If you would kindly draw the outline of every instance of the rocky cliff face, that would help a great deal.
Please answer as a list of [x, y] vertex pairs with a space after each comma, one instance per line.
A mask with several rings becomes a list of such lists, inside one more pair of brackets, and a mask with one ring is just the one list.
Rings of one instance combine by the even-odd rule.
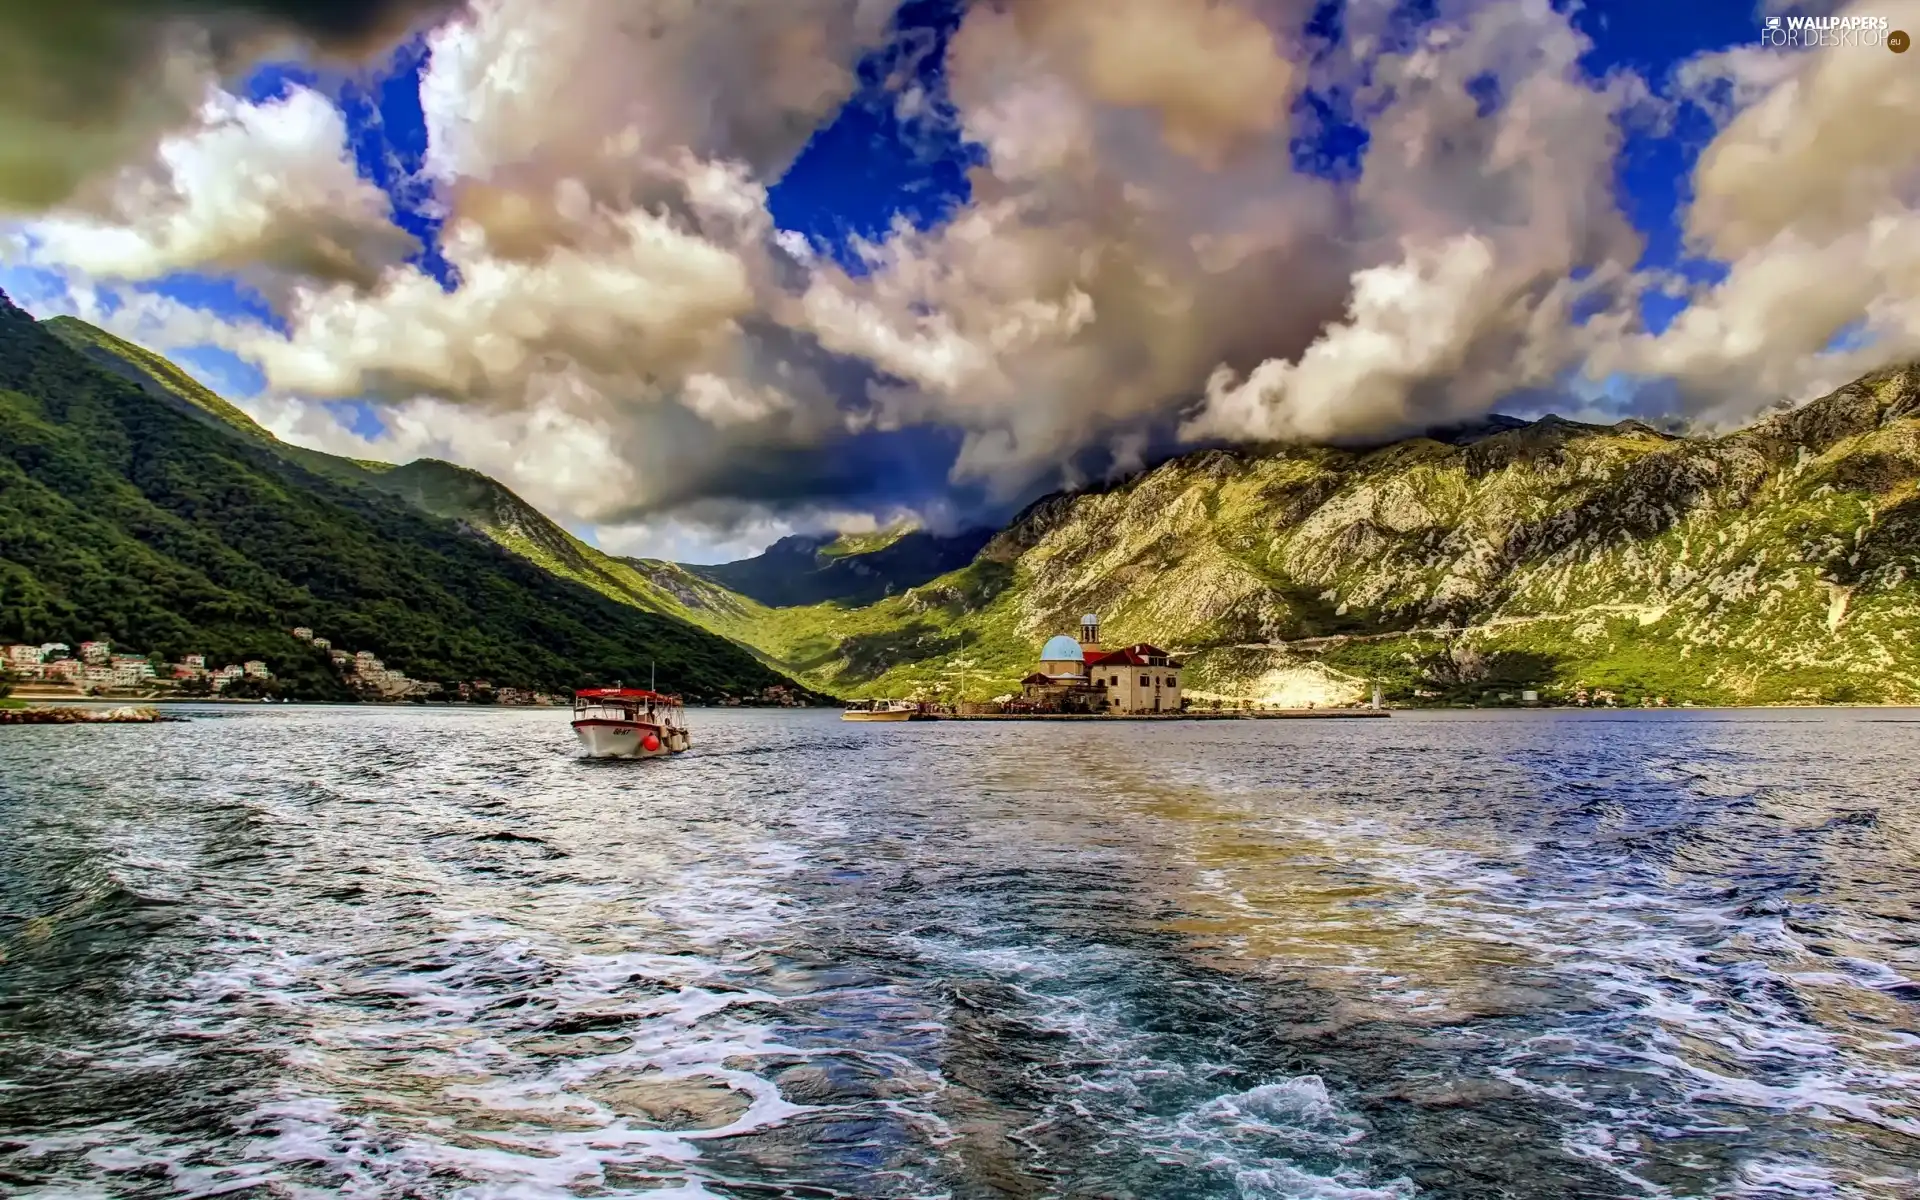
[[1363, 453], [1312, 447], [1202, 453], [1171, 461], [1106, 491], [1052, 497], [1033, 506], [965, 568], [879, 605], [798, 619], [762, 647], [783, 660], [803, 640], [808, 674], [846, 690], [896, 691], [965, 684], [970, 694], [1012, 683], [1044, 636], [1074, 628], [1081, 612], [1100, 612], [1110, 641], [1152, 640], [1190, 656], [1196, 694], [1287, 703], [1353, 700], [1376, 679], [1400, 696], [1610, 690], [1626, 701], [1780, 702], [1920, 699], [1920, 654], [1909, 644], [1920, 610], [1920, 368], [1868, 377], [1822, 400], [1719, 439], [1678, 439], [1633, 422], [1603, 428], [1551, 418], [1459, 442], [1418, 439]]

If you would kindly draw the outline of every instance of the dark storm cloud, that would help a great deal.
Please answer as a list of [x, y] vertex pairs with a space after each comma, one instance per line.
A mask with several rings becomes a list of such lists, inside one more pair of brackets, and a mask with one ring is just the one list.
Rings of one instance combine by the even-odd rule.
[[71, 198], [90, 177], [140, 152], [162, 133], [189, 118], [210, 74], [237, 70], [264, 53], [296, 48], [352, 59], [378, 52], [421, 22], [453, 6], [446, 0], [39, 0], [0, 0], [0, 210], [40, 210]]

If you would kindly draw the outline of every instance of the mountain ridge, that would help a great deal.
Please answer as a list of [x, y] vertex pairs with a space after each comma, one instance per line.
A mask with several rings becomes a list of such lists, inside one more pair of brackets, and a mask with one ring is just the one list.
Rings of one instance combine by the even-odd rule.
[[687, 571], [771, 607], [798, 607], [827, 602], [854, 605], [871, 603], [966, 565], [993, 536], [994, 530], [978, 529], [943, 536], [918, 528], [896, 527], [870, 534], [822, 536], [795, 535], [780, 539], [758, 556], [714, 566], [684, 566]]
[[[1501, 416], [1377, 447], [1249, 446], [1196, 450], [1094, 488], [1038, 498], [956, 564], [907, 556], [913, 569], [888, 577], [885, 556], [923, 532], [899, 526], [854, 537], [789, 539], [740, 564], [701, 567], [609, 555], [585, 544], [488, 476], [430, 459], [373, 473], [376, 485], [623, 604], [684, 619], [750, 648], [760, 661], [834, 694], [991, 695], [1014, 688], [1043, 637], [1075, 628], [1080, 612], [1100, 612], [1111, 641], [1153, 640], [1188, 657], [1191, 694], [1206, 702], [1348, 703], [1379, 681], [1397, 700], [1488, 700], [1530, 688], [1556, 699], [1587, 691], [1668, 703], [1875, 702], [1920, 699], [1920, 664], [1906, 645], [1920, 616], [1920, 367], [1891, 368], [1722, 437], [1679, 436], [1630, 419], [1603, 426], [1551, 415], [1530, 421]], [[757, 571], [759, 599], [727, 585]]]

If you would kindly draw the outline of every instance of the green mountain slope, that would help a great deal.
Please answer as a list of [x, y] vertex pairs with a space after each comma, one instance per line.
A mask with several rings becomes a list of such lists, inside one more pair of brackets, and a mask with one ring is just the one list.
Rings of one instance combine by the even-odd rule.
[[393, 468], [387, 463], [339, 457], [282, 442], [235, 405], [221, 397], [166, 358], [73, 317], [58, 316], [41, 323], [43, 328], [102, 368], [125, 379], [180, 412], [224, 432], [271, 448], [277, 455], [338, 482], [361, 483]]
[[414, 677], [562, 688], [588, 681], [643, 678], [654, 659], [662, 685], [699, 697], [753, 694], [786, 681], [739, 647], [687, 624], [610, 599], [363, 482], [393, 473], [323, 455], [318, 471], [256, 426], [238, 424], [162, 369], [150, 374], [171, 400], [106, 369], [96, 353], [103, 345], [70, 328], [48, 330], [0, 296], [0, 640], [72, 641], [104, 631], [117, 641], [173, 655], [198, 651], [222, 661], [261, 656], [305, 696], [338, 695], [340, 688], [321, 659], [282, 630], [305, 624], [354, 649], [369, 649]]
[[764, 605], [730, 591], [674, 563], [611, 556], [571, 534], [499, 482], [479, 472], [439, 460], [423, 459], [391, 470], [374, 480], [374, 485], [423, 510], [453, 520], [552, 573], [574, 581], [619, 602], [691, 622], [755, 650], [753, 632], [760, 625], [780, 619]]

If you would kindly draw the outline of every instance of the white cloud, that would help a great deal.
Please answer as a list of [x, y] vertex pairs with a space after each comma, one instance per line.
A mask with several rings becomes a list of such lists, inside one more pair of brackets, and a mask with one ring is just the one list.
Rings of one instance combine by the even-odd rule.
[[414, 239], [393, 224], [386, 194], [357, 175], [348, 150], [345, 120], [329, 100], [312, 90], [297, 87], [282, 99], [255, 105], [216, 90], [201, 107], [195, 128], [161, 140], [151, 164], [126, 167], [106, 184], [93, 211], [58, 210], [30, 224], [38, 260], [106, 279], [149, 280], [180, 270], [244, 271], [256, 268], [365, 285], [418, 248]]
[[275, 388], [343, 398], [374, 390], [394, 397], [424, 392], [510, 403], [555, 359], [600, 374], [638, 378], [703, 361], [735, 331], [735, 322], [755, 308], [747, 270], [736, 255], [661, 215], [636, 212], [583, 214], [579, 241], [536, 260], [496, 258], [478, 228], [459, 224], [447, 230], [442, 252], [460, 274], [461, 285], [450, 293], [417, 267], [392, 271], [370, 295], [343, 286], [296, 288], [290, 302], [288, 337], [262, 340], [252, 348]]
[[[1689, 307], [1660, 335], [1629, 337], [1596, 351], [1591, 369], [1674, 379], [1702, 413], [1722, 422], [1741, 420], [1781, 399], [1814, 396], [1880, 364], [1920, 357], [1920, 135], [1920, 76], [1909, 59], [1881, 48], [1840, 46], [1755, 59], [1749, 56], [1707, 56], [1687, 76], [1695, 80], [1734, 77], [1737, 98], [1747, 101], [1699, 157], [1687, 230], [1698, 251], [1728, 263], [1725, 281], [1693, 291]], [[1893, 27], [1920, 31], [1920, 0], [1875, 0], [1850, 6], [1841, 14], [1886, 17]]]
[[688, 153], [699, 159], [740, 161], [762, 179], [778, 173], [820, 122], [834, 113], [853, 89], [852, 65], [860, 52], [881, 42], [899, 0], [701, 0], [473, 0], [469, 14], [442, 27], [430, 37], [431, 63], [421, 87], [429, 137], [428, 173], [449, 186], [473, 180], [513, 186], [527, 179], [579, 178], [603, 199], [644, 193], [646, 164]]
[[1595, 87], [1578, 67], [1587, 42], [1562, 15], [1539, 3], [1489, 7], [1433, 29], [1413, 50], [1374, 62], [1370, 94], [1384, 105], [1371, 126], [1372, 145], [1355, 196], [1364, 265], [1353, 273], [1345, 321], [1330, 324], [1294, 359], [1270, 359], [1241, 380], [1229, 369], [1213, 374], [1202, 411], [1182, 427], [1187, 437], [1316, 440], [1399, 435], [1479, 414], [1516, 389], [1548, 385], [1627, 321], [1617, 289], [1639, 253], [1639, 241], [1612, 201], [1612, 172], [1622, 136], [1619, 117], [1645, 94], [1636, 81], [1622, 76]]

